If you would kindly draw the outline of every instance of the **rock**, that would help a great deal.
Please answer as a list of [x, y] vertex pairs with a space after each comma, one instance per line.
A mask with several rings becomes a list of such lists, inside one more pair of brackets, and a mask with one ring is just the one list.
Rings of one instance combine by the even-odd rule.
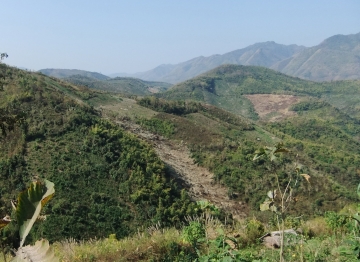
[[[264, 235], [260, 238], [263, 242], [266, 247], [271, 248], [279, 248], [281, 243], [281, 232], [283, 231], [272, 231], [274, 232], [270, 232]], [[291, 244], [287, 236], [285, 235], [297, 235], [296, 231], [293, 229], [288, 229], [284, 230], [284, 246], [290, 245]]]

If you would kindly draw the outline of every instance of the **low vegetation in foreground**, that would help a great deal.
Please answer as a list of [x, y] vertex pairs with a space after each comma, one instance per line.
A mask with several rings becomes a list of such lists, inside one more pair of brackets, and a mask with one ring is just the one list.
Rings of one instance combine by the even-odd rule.
[[[266, 247], [259, 239], [268, 232], [278, 229], [270, 223], [262, 223], [254, 217], [234, 223], [228, 224], [223, 223], [209, 215], [195, 217], [190, 217], [181, 229], [171, 228], [164, 228], [158, 225], [151, 226], [144, 232], [135, 234], [126, 238], [118, 239], [112, 234], [105, 238], [81, 241], [70, 238], [52, 244], [52, 249], [57, 257], [63, 262], [114, 261], [228, 261], [246, 261], [267, 262], [280, 261], [279, 250]], [[329, 213], [324, 217], [318, 217], [307, 221], [294, 217], [289, 217], [286, 221], [286, 226], [295, 228], [299, 233], [295, 236], [285, 236], [284, 261], [358, 261], [360, 243], [358, 239], [359, 233], [358, 225], [352, 221], [347, 219], [345, 214]], [[342, 210], [347, 212], [355, 207], [349, 207]], [[11, 257], [8, 253], [6, 258], [9, 262]], [[4, 261], [4, 257], [0, 257], [0, 261]]]
[[[0, 101], [1, 123], [0, 164], [0, 192], [1, 214], [11, 214], [11, 202], [34, 179], [48, 179], [55, 183], [56, 194], [43, 210], [48, 217], [45, 221], [35, 224], [24, 244], [32, 244], [41, 237], [48, 239], [59, 261], [330, 261], [357, 261], [360, 256], [358, 204], [357, 188], [360, 162], [357, 112], [355, 107], [345, 107], [341, 110], [334, 106], [340, 101], [336, 95], [320, 101], [315, 95], [326, 85], [316, 85], [301, 81], [301, 85], [293, 79], [288, 83], [291, 92], [302, 90], [303, 99], [291, 109], [297, 116], [277, 122], [256, 122], [208, 104], [191, 101], [167, 101], [154, 97], [140, 98], [136, 101], [81, 87], [39, 74], [26, 72], [0, 64]], [[234, 221], [209, 203], [194, 202], [172, 177], [149, 143], [140, 140], [113, 122], [132, 121], [143, 128], [166, 138], [188, 146], [195, 164], [205, 167], [214, 173], [214, 182], [227, 188], [229, 199], [244, 202], [251, 211], [246, 219]], [[2, 238], [1, 243], [6, 255], [0, 259], [10, 261], [13, 249], [19, 246], [18, 227], [10, 224], [1, 230]], [[281, 250], [265, 247], [261, 240], [268, 232], [290, 228], [296, 230], [298, 235], [285, 235]], [[192, 95], [202, 94], [205, 98], [197, 101], [210, 102], [215, 98], [217, 85], [199, 79], [194, 82]], [[280, 142], [292, 153], [281, 155], [275, 148], [276, 157], [253, 159], [256, 151], [271, 145]], [[245, 98], [242, 105], [247, 108], [247, 115], [255, 119], [259, 117]], [[271, 90], [281, 79], [273, 76], [273, 83], [265, 88]], [[335, 90], [337, 84], [342, 88], [348, 86], [346, 82], [331, 84]], [[141, 114], [133, 115], [129, 108], [136, 108]], [[294, 163], [302, 164], [294, 174]], [[118, 110], [107, 111], [106, 104]], [[281, 202], [292, 203], [286, 209]], [[248, 90], [246, 84], [240, 95]], [[202, 92], [196, 92], [200, 85]], [[121, 107], [127, 102], [128, 108]], [[250, 82], [260, 89], [258, 84]], [[357, 86], [355, 81], [349, 84]]]

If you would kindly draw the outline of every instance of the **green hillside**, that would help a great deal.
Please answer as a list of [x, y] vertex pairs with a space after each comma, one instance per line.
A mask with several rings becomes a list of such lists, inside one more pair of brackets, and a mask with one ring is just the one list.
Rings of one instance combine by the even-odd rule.
[[[313, 178], [312, 186], [319, 188], [315, 191], [309, 191], [305, 184], [298, 189], [305, 195], [303, 201], [294, 209], [305, 214], [317, 210], [321, 213], [328, 209], [335, 209], [354, 198], [353, 192], [357, 184], [357, 171], [356, 167], [360, 162], [360, 144], [352, 137], [351, 132], [358, 133], [359, 129], [350, 117], [342, 119], [344, 115], [335, 108], [328, 104], [324, 106], [311, 116], [307, 113], [314, 110], [294, 109], [304, 111], [303, 115], [278, 123], [270, 123], [263, 126], [255, 125], [242, 118], [212, 106], [190, 103], [168, 102], [154, 98], [144, 98], [138, 103], [161, 112], [153, 118], [173, 124], [175, 130], [170, 136], [174, 139], [183, 140], [191, 147], [195, 161], [213, 171], [215, 175], [215, 180], [220, 181], [228, 186], [230, 192], [240, 200], [248, 202], [254, 211], [263, 197], [262, 194], [270, 183], [266, 175], [267, 171], [264, 165], [260, 165], [251, 161], [254, 152], [261, 145], [273, 144], [281, 138], [294, 154], [298, 154], [302, 163], [307, 166], [307, 170]], [[355, 125], [355, 130], [349, 131], [346, 127]], [[324, 112], [328, 112], [327, 117], [319, 118]], [[322, 203], [321, 205], [313, 205], [315, 200]], [[341, 123], [336, 121], [343, 119]], [[256, 188], [252, 187], [256, 183]]]
[[81, 86], [85, 86], [94, 89], [130, 95], [149, 95], [153, 93], [162, 92], [167, 90], [172, 85], [167, 83], [146, 81], [135, 78], [125, 77], [118, 77], [110, 79], [104, 80], [98, 80], [88, 77], [80, 75], [75, 75], [64, 78], [65, 81]]
[[266, 68], [250, 66], [223, 65], [202, 75], [174, 86], [166, 92], [157, 95], [160, 97], [176, 100], [177, 99], [198, 101], [208, 103], [220, 107], [236, 114], [240, 114], [253, 119], [258, 119], [250, 102], [244, 95], [249, 94], [289, 94], [299, 96], [309, 96], [321, 98], [352, 116], [359, 117], [360, 99], [357, 95], [360, 90], [360, 80], [326, 82], [320, 83], [304, 80], [286, 75]]
[[[247, 218], [230, 224], [234, 232], [242, 232], [238, 242], [244, 257], [260, 258], [260, 254], [249, 248], [260, 249], [258, 238], [265, 233], [264, 227], [276, 229], [273, 213], [259, 211], [259, 207], [275, 182], [270, 170], [277, 167], [280, 179], [291, 173], [295, 162], [302, 165], [302, 172], [310, 176], [310, 182], [303, 176], [296, 183], [294, 199], [288, 213], [288, 219], [301, 216], [301, 221], [326, 216], [328, 211], [337, 211], [357, 202], [356, 190], [358, 183], [360, 156], [358, 95], [359, 81], [343, 81], [327, 83], [315, 83], [287, 76], [265, 68], [238, 66], [222, 66], [201, 76], [180, 84], [163, 93], [156, 94], [167, 99], [151, 96], [135, 100], [129, 97], [76, 85], [36, 73], [26, 72], [0, 64], [1, 85], [0, 112], [7, 115], [25, 115], [25, 122], [17, 125], [15, 129], [0, 137], [1, 215], [11, 214], [10, 201], [35, 177], [46, 178], [55, 183], [56, 194], [44, 209], [47, 220], [37, 225], [29, 238], [29, 242], [41, 236], [53, 241], [62, 241], [67, 238], [84, 239], [105, 238], [115, 245], [117, 240], [138, 232], [146, 232], [137, 238], [149, 237], [153, 246], [141, 244], [142, 251], [124, 252], [127, 247], [104, 251], [106, 256], [115, 251], [117, 259], [108, 257], [106, 261], [130, 261], [126, 257], [139, 261], [157, 257], [158, 261], [171, 261], [186, 254], [189, 261], [206, 254], [206, 243], [199, 244], [197, 253], [174, 228], [171, 239], [147, 229], [158, 223], [163, 227], [180, 227], [195, 218], [190, 217], [202, 211], [199, 205], [194, 203], [186, 193], [193, 185], [184, 181], [180, 174], [174, 174], [176, 167], [165, 163], [163, 159], [184, 155], [186, 151], [176, 151], [187, 147], [192, 158], [177, 163], [182, 171], [188, 165], [192, 175], [203, 181], [205, 170], [195, 174], [195, 166], [204, 168], [214, 175], [212, 183], [225, 190], [226, 200], [235, 202]], [[243, 95], [274, 94], [290, 94], [299, 98], [289, 109], [294, 114], [270, 123], [259, 116], [251, 101]], [[255, 151], [261, 147], [274, 144], [282, 141], [290, 153], [279, 157], [275, 163], [265, 159], [253, 161]], [[215, 218], [225, 216], [218, 214], [206, 221], [209, 240], [214, 234], [220, 236], [214, 222], [223, 230], [227, 227]], [[16, 228], [8, 226], [3, 231], [8, 245], [16, 241]], [[77, 256], [76, 261], [87, 261], [89, 256]], [[154, 236], [161, 238], [163, 246], [154, 248], [158, 243]], [[289, 225], [306, 227], [298, 222], [290, 220]], [[310, 238], [316, 234], [308, 229], [305, 233]], [[93, 247], [85, 254], [101, 251]], [[145, 134], [140, 141], [137, 137], [140, 133]], [[66, 245], [57, 242], [59, 249]], [[280, 186], [287, 186], [282, 179]], [[172, 144], [171, 152], [166, 150]], [[203, 191], [207, 194], [204, 182]], [[159, 152], [164, 153], [161, 159]]]
[[[0, 151], [0, 189], [1, 215], [11, 214], [10, 200], [15, 199], [18, 193], [26, 187], [35, 176], [53, 181], [56, 187], [56, 196], [46, 208], [45, 213], [49, 215], [46, 221], [33, 231], [35, 236], [42, 236], [52, 241], [68, 238], [84, 239], [105, 237], [111, 234], [122, 237], [158, 222], [171, 225], [179, 224], [185, 215], [193, 214], [194, 208], [185, 192], [180, 191], [176, 184], [170, 179], [164, 166], [150, 146], [106, 120], [102, 120], [98, 111], [88, 104], [96, 104], [98, 100], [114, 102], [115, 98], [106, 97], [101, 93], [67, 84], [40, 74], [26, 72], [0, 64], [0, 70], [6, 76], [0, 98], [0, 110], [10, 115], [25, 113], [25, 121], [13, 131], [8, 132], [6, 137], [1, 136]], [[4, 233], [10, 236], [14, 233], [11, 228]]]
[[91, 79], [104, 80], [109, 79], [111, 78], [107, 76], [96, 72], [91, 72], [83, 70], [73, 69], [40, 69], [39, 72], [48, 76], [59, 78], [64, 78], [69, 77], [75, 75], [80, 75], [86, 77], [93, 78]]
[[[166, 92], [157, 95], [169, 99], [184, 99], [188, 101], [199, 101], [218, 106], [236, 114], [246, 116], [256, 120], [258, 117], [252, 104], [244, 95], [249, 94], [288, 94], [295, 95], [301, 98], [299, 103], [294, 105], [291, 110], [297, 113], [296, 115], [274, 123], [259, 122], [255, 130], [243, 133], [237, 137], [225, 135], [230, 141], [235, 141], [241, 145], [230, 147], [224, 146], [213, 151], [214, 146], [210, 141], [194, 148], [194, 154], [199, 160], [201, 164], [213, 170], [218, 179], [224, 182], [232, 191], [245, 197], [251, 192], [251, 197], [246, 200], [253, 203], [261, 199], [256, 199], [256, 190], [246, 186], [252, 184], [257, 175], [260, 182], [256, 182], [259, 193], [266, 189], [259, 185], [266, 184], [262, 175], [266, 170], [259, 171], [251, 164], [246, 162], [250, 155], [244, 156], [244, 152], [255, 152], [258, 143], [273, 144], [271, 137], [279, 138], [290, 148], [300, 156], [302, 161], [316, 174], [327, 177], [337, 185], [335, 190], [328, 189], [329, 180], [323, 184], [325, 178], [317, 179], [315, 183], [322, 181], [318, 192], [331, 191], [312, 196], [310, 202], [318, 199], [319, 203], [328, 202], [327, 209], [338, 205], [323, 198], [338, 199], [335, 195], [353, 198], [348, 193], [356, 189], [358, 173], [357, 166], [360, 160], [359, 141], [359, 103], [358, 98], [360, 81], [345, 81], [317, 83], [290, 77], [266, 68], [225, 65], [200, 76], [177, 85]], [[324, 206], [313, 206], [311, 208], [321, 210]], [[262, 142], [255, 142], [258, 136]]]

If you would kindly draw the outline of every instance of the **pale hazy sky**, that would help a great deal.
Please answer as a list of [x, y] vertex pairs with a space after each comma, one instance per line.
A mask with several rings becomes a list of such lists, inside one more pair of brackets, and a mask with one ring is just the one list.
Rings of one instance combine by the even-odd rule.
[[283, 0], [136, 0], [123, 1], [119, 0], [71, 0], [52, 1], [48, 0], [0, 0], [0, 52], [7, 52], [9, 56], [4, 62], [10, 65], [36, 70], [50, 68], [80, 69], [108, 74], [122, 72], [131, 73], [149, 70], [161, 64], [175, 64], [199, 56], [209, 56], [215, 54], [223, 54], [258, 42], [273, 41], [282, 44], [295, 44], [309, 46], [317, 45], [324, 39], [336, 34], [352, 34], [360, 32], [360, 0], [303, 0], [299, 1]]

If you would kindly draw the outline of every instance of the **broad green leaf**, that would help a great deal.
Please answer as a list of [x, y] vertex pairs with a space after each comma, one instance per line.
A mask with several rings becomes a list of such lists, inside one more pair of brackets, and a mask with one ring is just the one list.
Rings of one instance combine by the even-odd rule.
[[267, 202], [263, 202], [265, 203], [260, 204], [260, 211], [265, 211], [269, 210], [270, 206], [269, 208], [269, 203]]
[[16, 253], [16, 257], [11, 260], [11, 262], [30, 262], [28, 261], [35, 262], [57, 262], [60, 260], [59, 259], [55, 257], [54, 253], [51, 248], [50, 249], [49, 243], [47, 240], [43, 239], [36, 242], [34, 246], [30, 246], [30, 245], [24, 247], [20, 247]]
[[260, 205], [260, 211], [265, 211], [270, 209], [270, 208], [273, 204], [273, 202], [268, 200], [266, 200], [261, 204]]
[[360, 198], [360, 182], [357, 189], [357, 193]]
[[44, 183], [38, 181], [32, 183], [28, 189], [20, 193], [18, 197], [18, 204], [16, 208], [16, 213], [17, 221], [20, 227], [19, 232], [21, 240], [20, 247], [24, 244], [25, 239], [39, 215], [43, 206], [48, 202], [55, 192], [54, 185], [51, 181], [45, 180]]

